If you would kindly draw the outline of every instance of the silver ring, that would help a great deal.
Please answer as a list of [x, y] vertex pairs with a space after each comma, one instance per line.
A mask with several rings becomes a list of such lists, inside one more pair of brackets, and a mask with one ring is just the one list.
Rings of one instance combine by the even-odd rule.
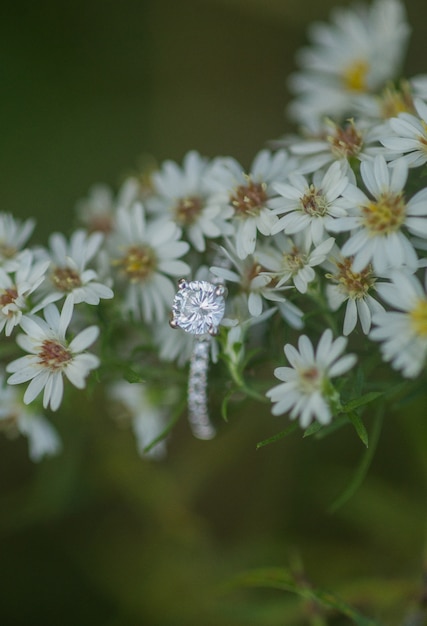
[[189, 281], [181, 278], [178, 283], [178, 289], [173, 302], [170, 324], [173, 329], [179, 328], [195, 336], [195, 342], [190, 364], [188, 386], [188, 414], [190, 426], [194, 435], [200, 439], [212, 439], [216, 433], [215, 429], [209, 418], [207, 398], [207, 382], [211, 337], [217, 334], [219, 325], [223, 318], [225, 310], [225, 300], [227, 289], [223, 284], [205, 281]]

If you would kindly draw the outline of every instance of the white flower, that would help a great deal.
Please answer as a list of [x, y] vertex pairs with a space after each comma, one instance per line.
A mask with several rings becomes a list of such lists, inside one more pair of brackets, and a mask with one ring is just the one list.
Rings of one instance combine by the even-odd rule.
[[162, 459], [166, 454], [166, 440], [161, 438], [149, 451], [145, 451], [164, 431], [167, 425], [166, 419], [167, 415], [165, 408], [154, 402], [150, 397], [149, 391], [146, 385], [137, 383], [130, 383], [126, 381], [119, 381], [110, 386], [108, 390], [108, 396], [112, 402], [111, 409], [114, 413], [114, 418], [118, 421], [124, 418], [130, 419], [136, 440], [139, 456], [155, 459]]
[[337, 219], [330, 227], [334, 232], [353, 231], [341, 249], [343, 256], [354, 256], [353, 271], [360, 272], [371, 262], [375, 273], [382, 274], [393, 268], [405, 268], [414, 272], [418, 265], [418, 260], [413, 245], [401, 229], [405, 228], [412, 234], [423, 238], [427, 238], [427, 188], [416, 193], [409, 202], [405, 201], [403, 191], [407, 177], [407, 166], [402, 160], [396, 161], [394, 166], [387, 166], [384, 158], [379, 155], [371, 162], [363, 162], [361, 166], [361, 175], [365, 185], [374, 199], [370, 199], [365, 193], [355, 186], [350, 184], [343, 193], [346, 200], [350, 203], [349, 216]]
[[361, 94], [376, 91], [395, 77], [401, 63], [410, 29], [406, 23], [404, 4], [395, 0], [375, 0], [369, 8], [359, 5], [352, 8], [337, 8], [332, 14], [332, 24], [312, 23], [309, 34], [313, 46], [301, 49], [297, 58], [302, 71], [291, 76], [290, 87], [298, 95], [290, 107], [290, 112], [293, 117], [301, 122], [326, 116], [342, 117], [352, 113], [354, 100]]
[[18, 345], [29, 354], [13, 361], [6, 367], [6, 371], [13, 374], [6, 380], [10, 384], [18, 384], [30, 381], [24, 396], [24, 404], [30, 404], [44, 388], [43, 402], [44, 409], [49, 406], [54, 411], [58, 409], [61, 403], [63, 395], [63, 374], [77, 388], [82, 389], [85, 385], [85, 379], [91, 370], [99, 366], [99, 359], [95, 356], [84, 351], [95, 341], [99, 333], [99, 329], [95, 325], [84, 329], [70, 343], [66, 339], [66, 332], [72, 317], [73, 309], [73, 301], [69, 296], [65, 301], [61, 314], [53, 303], [49, 305], [44, 309], [45, 320], [35, 316], [25, 317], [21, 320], [21, 325], [26, 334], [18, 335], [17, 340]]
[[237, 255], [241, 260], [254, 253], [257, 241], [258, 232], [268, 237], [271, 233], [273, 225], [277, 222], [277, 217], [268, 206], [269, 199], [274, 195], [272, 183], [286, 180], [288, 175], [295, 167], [296, 161], [288, 156], [286, 151], [280, 150], [275, 153], [263, 149], [256, 156], [248, 172], [235, 160], [231, 158], [218, 159], [212, 166], [207, 181], [213, 193], [209, 203], [214, 206], [218, 206], [225, 210], [232, 208], [235, 233], [235, 244]]
[[348, 180], [339, 162], [334, 162], [325, 173], [321, 171], [315, 173], [311, 184], [302, 174], [290, 174], [288, 183], [278, 183], [272, 186], [280, 196], [270, 201], [269, 206], [275, 209], [275, 213], [284, 214], [272, 229], [272, 235], [282, 231], [286, 234], [291, 235], [297, 233], [303, 233], [305, 238], [305, 245], [308, 249], [313, 242], [317, 247], [325, 238], [325, 232], [329, 230], [336, 219], [347, 215], [347, 204], [343, 199], [342, 195], [348, 184]]
[[394, 369], [401, 370], [404, 377], [413, 378], [420, 374], [425, 365], [427, 354], [427, 275], [426, 273], [424, 289], [416, 276], [401, 272], [394, 272], [392, 282], [378, 285], [377, 290], [384, 301], [396, 310], [381, 312], [374, 315], [373, 322], [375, 327], [370, 333], [369, 337], [374, 340], [382, 342], [380, 347], [384, 361], [390, 361]]
[[29, 219], [23, 222], [14, 218], [9, 213], [0, 213], [0, 263], [6, 271], [15, 271], [17, 267], [15, 260], [17, 255], [21, 251], [31, 235], [34, 229], [35, 223], [34, 219]]
[[122, 185], [116, 197], [110, 187], [101, 183], [93, 185], [89, 190], [87, 197], [80, 200], [76, 206], [76, 211], [80, 220], [87, 228], [91, 232], [98, 231], [103, 233], [107, 236], [112, 232], [116, 208], [122, 206], [130, 206], [139, 196], [141, 189], [137, 179], [133, 178], [127, 178]]
[[337, 311], [343, 303], [347, 301], [342, 333], [347, 336], [354, 330], [359, 319], [364, 334], [368, 333], [371, 327], [373, 314], [384, 311], [384, 307], [371, 295], [376, 289], [378, 284], [371, 265], [358, 272], [354, 271], [351, 258], [342, 256], [338, 251], [329, 258], [327, 265], [330, 271], [326, 276], [333, 284], [326, 285], [326, 294], [329, 306], [332, 311]]
[[381, 137], [380, 141], [386, 148], [397, 154], [397, 158], [402, 158], [409, 167], [419, 167], [427, 162], [427, 104], [421, 98], [415, 98], [414, 105], [418, 116], [407, 112], [402, 112], [398, 116], [389, 120], [389, 125], [394, 133], [387, 137]]
[[239, 295], [244, 297], [247, 305], [248, 310], [251, 316], [258, 317], [262, 312], [264, 307], [265, 301], [272, 301], [278, 303], [287, 300], [282, 292], [290, 287], [283, 287], [277, 289], [271, 277], [262, 272], [263, 268], [259, 262], [256, 254], [249, 256], [242, 260], [238, 257], [235, 249], [229, 244], [228, 249], [221, 248], [225, 256], [229, 259], [231, 264], [237, 271], [224, 267], [213, 266], [209, 269], [214, 275], [219, 277], [225, 281], [229, 281], [238, 285], [240, 293]]
[[10, 336], [16, 325], [20, 324], [23, 315], [28, 312], [31, 306], [29, 299], [31, 295], [40, 285], [44, 279], [49, 263], [49, 261], [42, 261], [34, 262], [34, 258], [33, 253], [29, 250], [24, 250], [16, 259], [18, 265], [13, 278], [0, 267], [0, 332], [4, 329], [6, 336]]
[[103, 240], [103, 236], [99, 231], [88, 235], [84, 230], [80, 229], [73, 232], [69, 242], [61, 233], [53, 233], [49, 239], [51, 251], [49, 257], [51, 261], [51, 270], [43, 286], [48, 293], [36, 307], [34, 311], [40, 310], [50, 303], [57, 301], [68, 295], [76, 305], [83, 302], [92, 305], [98, 305], [101, 299], [109, 299], [113, 297], [113, 291], [107, 286], [98, 282], [98, 276], [96, 271], [86, 267], [99, 250]]
[[191, 272], [188, 264], [178, 259], [189, 250], [189, 243], [180, 240], [181, 230], [175, 223], [162, 221], [147, 222], [143, 206], [138, 202], [127, 208], [120, 208], [117, 213], [116, 231], [111, 243], [111, 253], [114, 265], [119, 269], [119, 277], [124, 285], [125, 291], [124, 309], [134, 315], [136, 319], [143, 319], [149, 323], [154, 320], [158, 322], [164, 320], [170, 308], [176, 290], [174, 285], [168, 276], [181, 277]]
[[263, 272], [272, 278], [278, 288], [292, 280], [297, 290], [301, 293], [307, 293], [308, 285], [317, 278], [313, 267], [322, 264], [327, 255], [333, 247], [335, 240], [331, 237], [325, 240], [315, 248], [307, 247], [304, 236], [300, 233], [291, 238], [280, 233], [273, 238], [273, 245], [266, 249], [258, 251], [258, 257], [260, 264], [267, 269]]
[[28, 438], [29, 451], [29, 455], [32, 461], [36, 462], [40, 461], [43, 457], [57, 454], [61, 451], [62, 445], [58, 434], [56, 430], [44, 416], [31, 411], [23, 404], [20, 393], [17, 389], [5, 384], [3, 376], [0, 376], [0, 430], [4, 430], [8, 436], [14, 437], [20, 434]]
[[301, 427], [306, 428], [314, 418], [323, 425], [329, 423], [332, 417], [330, 401], [336, 397], [336, 392], [331, 383], [330, 379], [343, 374], [353, 367], [356, 361], [356, 356], [352, 354], [341, 356], [346, 347], [347, 341], [343, 336], [333, 340], [332, 330], [326, 329], [322, 335], [315, 352], [309, 337], [301, 335], [298, 342], [298, 350], [290, 344], [284, 345], [284, 351], [291, 367], [279, 367], [275, 369], [274, 373], [277, 378], [283, 382], [269, 390], [266, 395], [272, 402], [276, 403], [272, 409], [273, 415], [278, 415], [288, 412], [291, 419], [299, 418]]
[[314, 172], [337, 160], [341, 164], [343, 173], [350, 177], [354, 177], [349, 163], [353, 159], [360, 161], [365, 160], [384, 150], [378, 143], [383, 133], [382, 126], [368, 124], [364, 121], [357, 121], [350, 119], [340, 124], [336, 123], [329, 119], [325, 119], [315, 129], [305, 133], [302, 137], [280, 140], [276, 143], [286, 142], [292, 155], [298, 156], [298, 172], [304, 174]]
[[206, 247], [205, 238], [215, 238], [232, 233], [232, 226], [226, 221], [233, 213], [231, 208], [225, 209], [209, 204], [208, 199], [210, 192], [206, 182], [206, 177], [210, 167], [208, 160], [202, 157], [195, 151], [190, 151], [184, 158], [182, 167], [169, 160], [164, 162], [161, 169], [152, 175], [153, 194], [147, 201], [147, 210], [157, 217], [163, 215], [172, 220], [183, 229], [190, 242], [196, 250], [203, 252]]

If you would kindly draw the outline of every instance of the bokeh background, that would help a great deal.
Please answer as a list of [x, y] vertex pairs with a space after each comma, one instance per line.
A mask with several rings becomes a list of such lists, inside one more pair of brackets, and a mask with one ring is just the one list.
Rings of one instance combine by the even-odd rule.
[[[170, 437], [168, 458], [160, 463], [140, 459], [130, 430], [119, 429], [103, 411], [101, 398], [80, 396], [53, 418], [66, 444], [62, 455], [35, 466], [28, 459], [25, 441], [0, 439], [0, 624], [6, 626], [56, 625], [127, 626], [262, 626], [346, 625], [352, 620], [331, 614], [323, 623], [312, 605], [284, 592], [239, 588], [229, 583], [243, 572], [259, 567], [297, 567], [308, 584], [330, 589], [386, 626], [427, 623], [423, 614], [427, 456], [427, 409], [419, 400], [387, 416], [367, 479], [349, 502], [332, 515], [330, 505], [348, 484], [364, 450], [350, 427], [323, 441], [302, 440], [299, 433], [256, 451], [256, 444], [286, 427], [286, 418], [273, 418], [265, 407], [246, 402], [233, 406], [217, 440], [207, 443], [193, 440], [183, 419]], [[283, 111], [288, 99], [286, 77], [294, 67], [294, 51], [305, 42], [306, 25], [313, 19], [326, 19], [335, 3], [330, 0], [139, 0], [75, 0], [71, 3], [49, 1], [9, 3], [0, 20], [0, 141], [1, 209], [21, 218], [37, 217], [36, 239], [44, 244], [50, 231], [70, 232], [75, 223], [74, 206], [94, 182], [105, 182], [115, 187], [145, 159], [180, 159], [191, 148], [207, 156], [232, 155], [247, 165], [265, 142], [289, 130]], [[406, 5], [413, 32], [406, 67], [407, 75], [427, 71], [424, 27], [427, 11], [424, 0], [408, 0]]]

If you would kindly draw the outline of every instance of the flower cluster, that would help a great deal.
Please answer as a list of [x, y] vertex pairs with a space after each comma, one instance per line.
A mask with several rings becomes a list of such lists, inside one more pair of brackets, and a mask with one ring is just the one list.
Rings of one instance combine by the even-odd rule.
[[[336, 10], [330, 24], [314, 24], [309, 31], [310, 44], [297, 55], [299, 71], [290, 77], [290, 87], [294, 96], [288, 111], [298, 126], [296, 133], [283, 136], [259, 151], [248, 168], [231, 157], [207, 158], [191, 150], [179, 164], [168, 160], [154, 170], [126, 179], [116, 194], [104, 185], [95, 185], [77, 207], [78, 228], [68, 240], [58, 232], [50, 236], [48, 248], [28, 246], [34, 222], [21, 223], [6, 214], [0, 216], [0, 331], [27, 354], [4, 364], [9, 375], [0, 393], [6, 421], [27, 434], [28, 406], [43, 392], [43, 409], [57, 410], [62, 402], [64, 378], [81, 390], [89, 373], [103, 363], [110, 396], [130, 413], [142, 455], [167, 427], [163, 410], [148, 400], [150, 385], [164, 385], [165, 367], [172, 378], [191, 359], [192, 337], [170, 328], [168, 321], [178, 278], [205, 280], [210, 274], [227, 283], [226, 323], [212, 344], [214, 362], [221, 358], [236, 389], [273, 403], [273, 415], [288, 413], [305, 429], [314, 421], [325, 426], [351, 403], [353, 387], [345, 381], [356, 375], [356, 366], [370, 376], [381, 363], [390, 364], [397, 376], [413, 379], [424, 375], [427, 352], [427, 280], [421, 275], [427, 264], [427, 186], [423, 186], [427, 156], [427, 76], [402, 77], [400, 73], [409, 32], [403, 4], [397, 0], [374, 0], [371, 6]], [[246, 365], [253, 349], [264, 354], [263, 376], [248, 382]], [[11, 397], [10, 385], [28, 384], [21, 401]], [[46, 454], [57, 447], [41, 422]], [[86, 352], [97, 341], [99, 355]], [[271, 387], [273, 373], [282, 383]], [[281, 365], [283, 346], [288, 366]], [[161, 456], [165, 447], [152, 448]], [[352, 353], [345, 353], [349, 341]]]

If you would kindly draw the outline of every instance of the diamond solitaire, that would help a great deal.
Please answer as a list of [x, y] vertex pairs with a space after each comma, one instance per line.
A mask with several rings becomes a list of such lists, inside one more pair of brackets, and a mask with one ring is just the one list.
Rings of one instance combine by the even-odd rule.
[[215, 335], [218, 331], [218, 327], [224, 315], [225, 307], [225, 300], [226, 288], [222, 285], [216, 285], [206, 281], [193, 281], [187, 282], [184, 278], [178, 282], [179, 289], [175, 296], [172, 308], [172, 313], [173, 317], [170, 323], [173, 329], [178, 327], [191, 334], [199, 336], [208, 334]]

